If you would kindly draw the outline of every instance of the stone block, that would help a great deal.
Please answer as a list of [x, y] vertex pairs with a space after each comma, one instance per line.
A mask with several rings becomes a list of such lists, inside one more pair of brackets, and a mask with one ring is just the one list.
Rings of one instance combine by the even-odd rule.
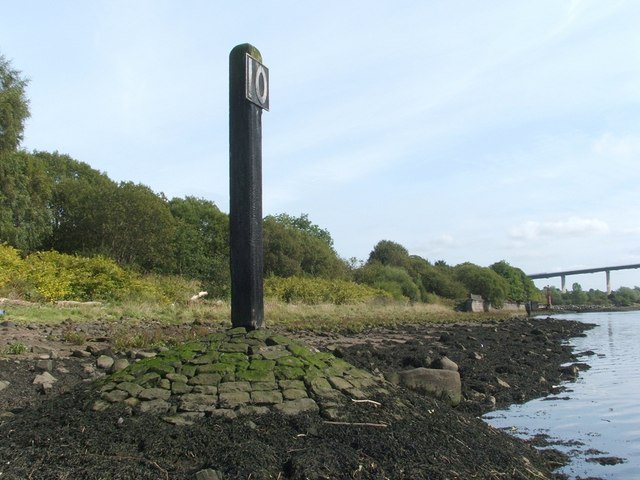
[[421, 393], [437, 398], [449, 401], [454, 406], [458, 405], [462, 399], [461, 388], [461, 382], [459, 373], [451, 370], [432, 369], [420, 367], [415, 369], [402, 371], [394, 373], [388, 375], [388, 379], [392, 382]]
[[229, 382], [223, 383], [219, 385], [219, 393], [247, 392], [251, 391], [251, 384], [246, 381], [238, 381], [236, 382]]
[[137, 384], [132, 382], [122, 382], [116, 385], [117, 390], [122, 390], [126, 392], [133, 397], [137, 397], [144, 388]]
[[251, 399], [254, 404], [261, 405], [267, 405], [278, 404], [283, 402], [283, 394], [279, 391], [252, 391], [251, 394]]
[[136, 407], [136, 411], [139, 413], [148, 413], [152, 414], [157, 415], [165, 414], [170, 408], [170, 404], [164, 400], [158, 399], [153, 399], [155, 400], [141, 401]]
[[276, 404], [273, 408], [282, 413], [286, 415], [292, 416], [303, 413], [312, 412], [318, 412], [319, 408], [315, 401], [309, 398], [297, 399], [299, 400], [286, 401], [280, 404]]
[[163, 400], [168, 400], [171, 395], [171, 391], [161, 388], [147, 388], [140, 391], [137, 397], [142, 400], [154, 400], [158, 399]]
[[235, 392], [228, 392], [219, 394], [219, 403], [222, 408], [233, 408], [237, 406], [250, 403], [250, 396], [249, 392], [243, 391], [237, 391]]
[[223, 377], [217, 373], [205, 373], [203, 374], [199, 374], [189, 379], [188, 384], [191, 385], [217, 385]]

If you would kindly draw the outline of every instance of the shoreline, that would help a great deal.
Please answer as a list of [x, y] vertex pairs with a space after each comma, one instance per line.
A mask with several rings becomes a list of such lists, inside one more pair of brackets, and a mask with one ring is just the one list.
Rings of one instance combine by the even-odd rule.
[[[584, 334], [590, 325], [579, 322], [536, 317], [471, 324], [404, 326], [355, 334], [280, 332], [334, 355], [377, 376], [394, 370], [426, 366], [445, 355], [459, 366], [464, 401], [455, 409], [434, 399], [390, 385], [389, 394], [370, 398], [381, 404], [381, 408], [344, 407], [345, 425], [328, 424], [319, 414], [307, 414], [292, 418], [269, 414], [230, 419], [207, 417], [195, 425], [184, 427], [169, 425], [151, 415], [128, 415], [126, 411], [92, 412], [88, 407], [95, 398], [86, 368], [96, 357], [65, 357], [54, 359], [0, 358], [0, 379], [10, 383], [0, 394], [0, 470], [3, 478], [64, 478], [56, 475], [64, 471], [76, 478], [143, 478], [195, 479], [198, 472], [209, 469], [218, 472], [221, 479], [258, 478], [470, 478], [499, 478], [509, 473], [514, 478], [563, 478], [550, 472], [566, 461], [556, 450], [536, 451], [531, 445], [492, 428], [477, 417], [489, 411], [552, 393], [560, 381], [575, 379], [581, 367], [561, 368], [562, 364], [577, 361], [566, 340]], [[43, 396], [32, 383], [33, 377], [48, 366], [60, 380]], [[386, 428], [373, 428], [364, 424], [385, 424]]]

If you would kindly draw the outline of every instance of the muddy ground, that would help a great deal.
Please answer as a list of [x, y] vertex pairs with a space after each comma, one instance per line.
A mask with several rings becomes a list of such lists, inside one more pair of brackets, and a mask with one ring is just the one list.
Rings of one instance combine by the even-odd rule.
[[[317, 413], [288, 417], [272, 413], [231, 419], [207, 417], [191, 426], [174, 426], [152, 415], [131, 415], [123, 408], [94, 413], [90, 408], [97, 396], [92, 379], [99, 373], [93, 366], [98, 353], [133, 356], [136, 352], [116, 352], [103, 325], [82, 326], [87, 345], [70, 345], [69, 326], [24, 328], [5, 322], [0, 325], [0, 341], [37, 345], [35, 352], [0, 357], [0, 380], [9, 383], [0, 393], [0, 479], [227, 479], [508, 479], [561, 478], [551, 472], [567, 459], [554, 450], [539, 450], [485, 424], [478, 416], [488, 411], [558, 391], [560, 381], [574, 379], [582, 366], [560, 367], [577, 359], [566, 341], [588, 329], [588, 325], [571, 321], [540, 318], [490, 322], [484, 325], [409, 326], [350, 335], [281, 332], [329, 352], [378, 375], [397, 370], [436, 365], [444, 355], [459, 365], [464, 401], [454, 409], [442, 402], [390, 385], [390, 394], [370, 399], [381, 403], [358, 403], [346, 408], [341, 424], [329, 423]], [[47, 391], [32, 383], [36, 375], [47, 370], [59, 380]], [[93, 351], [92, 356], [74, 357], [73, 350]], [[183, 328], [206, 330], [202, 325]]]

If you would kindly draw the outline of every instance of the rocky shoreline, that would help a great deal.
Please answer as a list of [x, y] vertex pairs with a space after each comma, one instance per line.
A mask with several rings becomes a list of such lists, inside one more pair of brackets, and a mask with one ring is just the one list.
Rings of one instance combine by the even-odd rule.
[[[590, 326], [565, 320], [522, 318], [483, 324], [407, 326], [351, 335], [292, 332], [199, 329], [202, 337], [172, 349], [115, 351], [101, 325], [86, 329], [88, 343], [80, 347], [61, 342], [54, 328], [46, 334], [49, 340], [33, 339], [36, 348], [28, 355], [0, 358], [0, 472], [3, 478], [165, 478], [169, 479], [312, 478], [555, 478], [551, 470], [564, 460], [553, 450], [540, 451], [488, 426], [476, 417], [494, 408], [557, 392], [560, 381], [575, 378], [582, 367], [565, 341], [581, 334]], [[399, 373], [418, 370], [455, 371], [461, 380], [459, 405], [451, 407], [451, 397], [436, 391], [436, 398], [387, 381]], [[2, 335], [15, 341], [25, 327], [0, 325]]]

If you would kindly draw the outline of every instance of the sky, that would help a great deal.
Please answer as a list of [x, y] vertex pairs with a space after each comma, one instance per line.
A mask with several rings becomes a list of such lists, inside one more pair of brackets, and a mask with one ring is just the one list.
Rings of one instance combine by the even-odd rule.
[[[170, 198], [192, 196], [214, 201], [222, 211], [229, 212], [228, 56], [234, 45], [250, 43], [259, 49], [270, 74], [270, 111], [263, 113], [263, 214], [308, 215], [310, 220], [330, 232], [339, 256], [365, 260], [379, 240], [391, 240], [431, 262], [442, 260], [452, 265], [468, 261], [485, 267], [503, 259], [529, 274], [574, 269], [640, 263], [640, 2], [633, 0], [526, 0], [334, 1], [91, 0], [23, 0], [19, 2], [0, 0], [0, 52], [31, 80], [27, 90], [31, 109], [22, 146], [26, 150], [59, 151], [108, 174], [114, 180], [141, 183]], [[611, 272], [612, 288], [640, 286], [640, 269]], [[605, 289], [605, 274], [601, 273], [566, 278], [569, 287], [577, 281], [585, 288]], [[536, 281], [537, 286], [559, 285], [558, 278]]]

